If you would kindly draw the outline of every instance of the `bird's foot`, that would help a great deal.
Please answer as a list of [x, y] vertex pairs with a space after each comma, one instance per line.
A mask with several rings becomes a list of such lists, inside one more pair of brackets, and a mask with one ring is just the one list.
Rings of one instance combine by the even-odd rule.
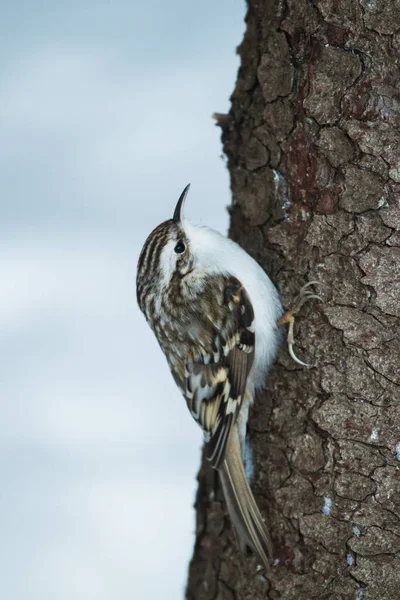
[[288, 330], [287, 341], [289, 353], [294, 361], [303, 366], [310, 368], [312, 365], [304, 362], [297, 358], [293, 350], [294, 340], [294, 327], [295, 315], [298, 314], [304, 303], [312, 299], [322, 300], [322, 298], [309, 289], [310, 286], [323, 285], [323, 284], [317, 281], [310, 281], [302, 287], [298, 296], [295, 301], [294, 306], [285, 312], [276, 323], [278, 327], [280, 327], [285, 324], [289, 324]]

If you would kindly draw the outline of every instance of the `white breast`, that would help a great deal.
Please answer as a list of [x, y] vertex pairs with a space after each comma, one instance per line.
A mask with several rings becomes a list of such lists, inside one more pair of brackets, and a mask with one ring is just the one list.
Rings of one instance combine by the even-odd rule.
[[256, 340], [254, 365], [248, 381], [248, 386], [250, 392], [265, 385], [265, 381], [268, 369], [275, 358], [281, 335], [275, 324], [283, 311], [278, 292], [266, 273], [255, 260], [242, 249], [239, 245], [215, 231], [205, 227], [200, 227], [184, 221], [184, 230], [189, 239], [191, 251], [196, 258], [196, 266], [210, 274], [233, 275], [243, 284], [251, 300], [255, 316], [255, 334]]

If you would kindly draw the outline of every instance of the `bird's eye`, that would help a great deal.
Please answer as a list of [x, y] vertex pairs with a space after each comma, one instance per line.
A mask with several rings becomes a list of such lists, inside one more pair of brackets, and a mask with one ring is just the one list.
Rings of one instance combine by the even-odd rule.
[[182, 241], [178, 241], [176, 245], [175, 246], [174, 250], [176, 254], [181, 254], [185, 251], [186, 247], [185, 245]]

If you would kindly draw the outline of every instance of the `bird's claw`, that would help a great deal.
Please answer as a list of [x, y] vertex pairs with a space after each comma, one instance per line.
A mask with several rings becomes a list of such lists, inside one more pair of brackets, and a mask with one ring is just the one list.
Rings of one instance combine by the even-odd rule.
[[313, 365], [304, 362], [297, 358], [293, 350], [294, 340], [294, 326], [295, 316], [300, 310], [304, 303], [312, 299], [322, 300], [322, 298], [311, 290], [307, 289], [311, 286], [324, 285], [320, 282], [316, 281], [310, 281], [302, 287], [296, 300], [293, 307], [284, 313], [277, 322], [277, 326], [279, 327], [285, 324], [289, 324], [287, 340], [289, 353], [295, 362], [305, 367], [309, 368]]
[[293, 315], [297, 314], [305, 303], [309, 300], [313, 299], [317, 299], [322, 301], [322, 299], [319, 295], [315, 294], [312, 290], [308, 289], [311, 286], [320, 285], [322, 286], [323, 284], [317, 281], [310, 281], [303, 286], [300, 291], [298, 297], [297, 297], [293, 307], [290, 309]]

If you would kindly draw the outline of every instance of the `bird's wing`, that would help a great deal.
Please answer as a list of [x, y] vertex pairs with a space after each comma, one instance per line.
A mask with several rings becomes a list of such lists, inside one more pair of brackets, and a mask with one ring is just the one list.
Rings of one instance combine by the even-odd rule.
[[[223, 278], [223, 311], [212, 311], [207, 315], [208, 327], [212, 327], [212, 353], [203, 351], [196, 354], [196, 359], [187, 361], [184, 374], [183, 389], [190, 412], [202, 428], [205, 436], [208, 460], [214, 468], [219, 469], [225, 456], [226, 445], [232, 426], [236, 421], [245, 392], [247, 379], [254, 359], [255, 341], [253, 308], [246, 290], [235, 277]], [[204, 292], [212, 296], [214, 283], [212, 279]]]

